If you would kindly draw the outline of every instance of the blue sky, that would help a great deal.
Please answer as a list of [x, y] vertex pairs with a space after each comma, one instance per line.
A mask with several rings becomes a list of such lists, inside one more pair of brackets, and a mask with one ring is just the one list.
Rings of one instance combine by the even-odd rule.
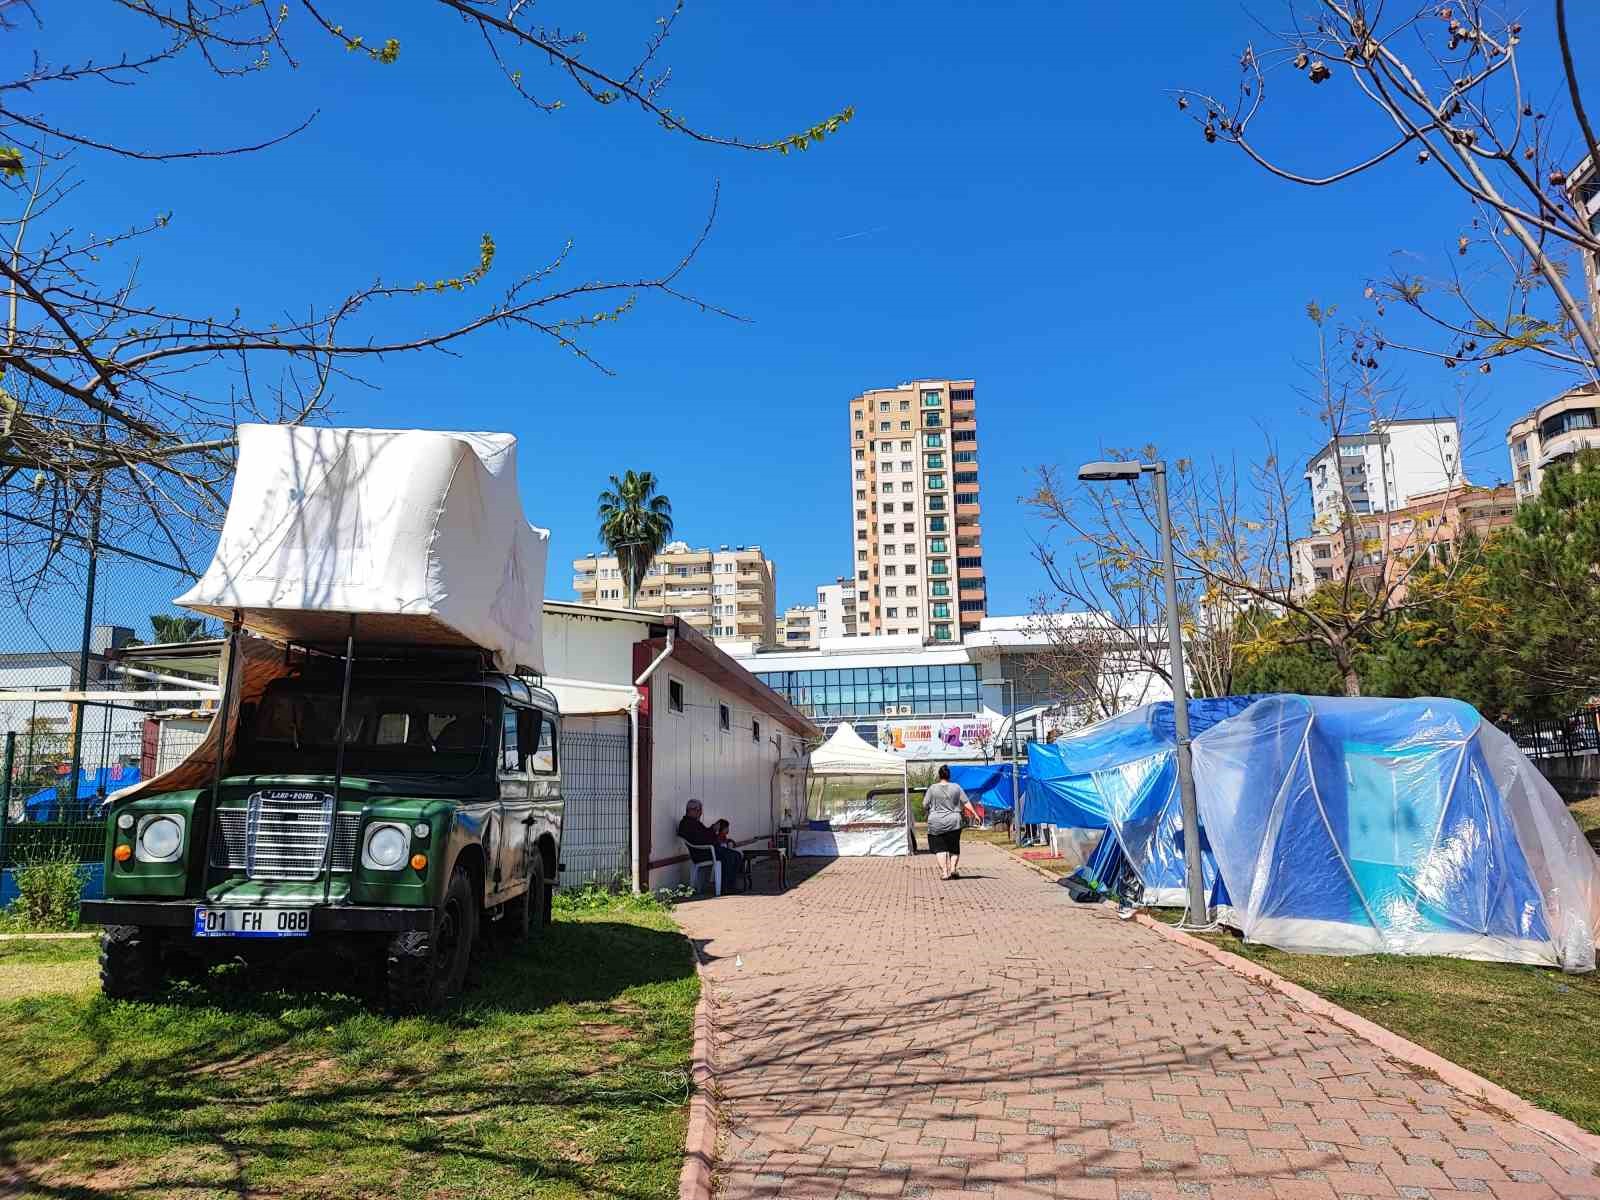
[[[1040, 582], [1019, 497], [1037, 463], [1073, 464], [1109, 446], [1155, 441], [1172, 455], [1258, 455], [1262, 425], [1298, 454], [1317, 440], [1293, 390], [1312, 342], [1303, 307], [1312, 298], [1358, 310], [1363, 283], [1399, 249], [1439, 258], [1469, 213], [1409, 161], [1340, 188], [1312, 191], [1271, 180], [1234, 153], [1206, 145], [1168, 95], [1176, 85], [1231, 87], [1241, 45], [1258, 32], [1243, 9], [1220, 5], [690, 2], [663, 55], [672, 65], [671, 105], [712, 130], [772, 139], [852, 104], [856, 121], [815, 151], [776, 158], [695, 145], [620, 107], [598, 110], [526, 63], [569, 107], [553, 117], [526, 108], [490, 69], [473, 35], [422, 6], [345, 5], [351, 31], [401, 40], [399, 63], [381, 68], [300, 29], [301, 67], [234, 82], [194, 72], [126, 92], [81, 86], [53, 112], [151, 147], [251, 141], [321, 110], [312, 128], [287, 145], [243, 160], [158, 164], [82, 160], [81, 220], [92, 229], [172, 208], [173, 231], [144, 249], [145, 294], [175, 307], [271, 311], [337, 295], [378, 275], [406, 282], [465, 271], [487, 230], [500, 247], [491, 287], [575, 241], [566, 279], [649, 273], [671, 263], [693, 237], [720, 180], [721, 217], [685, 285], [748, 319], [737, 323], [651, 299], [590, 343], [614, 374], [606, 377], [531, 334], [490, 333], [461, 345], [459, 357], [398, 357], [337, 396], [339, 423], [509, 430], [521, 437], [523, 498], [530, 518], [553, 529], [550, 595], [571, 596], [567, 560], [594, 545], [594, 497], [611, 471], [652, 468], [673, 500], [679, 534], [693, 543], [761, 543], [778, 565], [781, 603], [801, 602], [850, 565], [847, 400], [862, 389], [930, 375], [977, 378], [986, 559], [992, 613], [1024, 612]], [[1281, 86], [1266, 138], [1305, 168], [1345, 159], [1370, 142], [1343, 96], [1293, 80]], [[1505, 475], [1504, 426], [1554, 387], [1550, 375], [1504, 369], [1475, 388], [1484, 433], [1473, 469], [1482, 481]], [[619, 64], [645, 37], [659, 6], [623, 2], [589, 30], [594, 59]], [[51, 58], [115, 44], [114, 33], [53, 6], [41, 44]], [[1453, 378], [1435, 365], [1397, 362], [1414, 409], [1454, 407]], [[464, 302], [449, 297], [403, 317], [448, 320]], [[545, 19], [589, 20], [581, 5]]]

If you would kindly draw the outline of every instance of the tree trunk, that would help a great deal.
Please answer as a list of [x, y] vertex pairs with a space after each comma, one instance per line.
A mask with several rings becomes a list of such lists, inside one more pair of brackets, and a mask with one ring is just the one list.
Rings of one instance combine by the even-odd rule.
[[1343, 682], [1344, 696], [1353, 698], [1362, 696], [1360, 677], [1355, 665], [1353, 657], [1342, 643], [1331, 646], [1335, 659], [1336, 665]]

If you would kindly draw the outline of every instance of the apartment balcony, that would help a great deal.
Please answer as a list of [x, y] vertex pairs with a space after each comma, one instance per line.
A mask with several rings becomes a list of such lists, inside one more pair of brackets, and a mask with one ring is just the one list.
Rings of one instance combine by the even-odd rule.
[[574, 589], [581, 593], [593, 593], [597, 587], [597, 580], [593, 577], [576, 576], [573, 580], [573, 585]]
[[736, 591], [736, 599], [742, 605], [763, 603], [765, 599], [764, 590], [741, 588]]
[[676, 573], [680, 568], [670, 568], [664, 571], [661, 577], [667, 582], [682, 585], [700, 585], [709, 587], [713, 581], [709, 568], [692, 567], [682, 574]]
[[1545, 468], [1577, 454], [1585, 449], [1600, 449], [1600, 429], [1590, 428], [1580, 428], [1566, 431], [1541, 440], [1539, 466]]
[[592, 573], [600, 567], [600, 560], [595, 557], [574, 559], [571, 566], [575, 573]]
[[[975, 416], [970, 413], [964, 417], [958, 414], [952, 418], [951, 428], [953, 433], [970, 432], [976, 432], [976, 423]], [[962, 449], [969, 448], [968, 444], [962, 443]]]
[[974, 567], [967, 567], [963, 566], [958, 568], [958, 578], [963, 581], [976, 579], [980, 580], [985, 578], [985, 570], [982, 566]]
[[965, 548], [971, 548], [976, 547], [982, 534], [981, 525], [975, 522], [959, 525], [955, 535], [957, 544]]
[[697, 605], [704, 606], [710, 601], [710, 593], [706, 590], [694, 590], [679, 592], [669, 592], [665, 594], [665, 602], [668, 608], [679, 609]]
[[962, 400], [960, 401], [952, 401], [951, 406], [952, 417], [955, 421], [968, 420], [975, 420], [976, 400]]
[[975, 520], [981, 515], [981, 503], [964, 503], [955, 505], [955, 512], [958, 522], [964, 520]]

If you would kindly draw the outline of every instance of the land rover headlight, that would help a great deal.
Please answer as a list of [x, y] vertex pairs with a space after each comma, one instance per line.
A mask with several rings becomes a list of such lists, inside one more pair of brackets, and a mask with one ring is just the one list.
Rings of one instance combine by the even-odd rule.
[[180, 857], [183, 845], [184, 817], [174, 814], [159, 814], [146, 816], [140, 819], [136, 838], [139, 860], [147, 862], [172, 862]]
[[368, 831], [362, 858], [365, 867], [381, 870], [398, 870], [404, 865], [410, 851], [409, 830], [403, 825], [386, 823], [372, 825]]

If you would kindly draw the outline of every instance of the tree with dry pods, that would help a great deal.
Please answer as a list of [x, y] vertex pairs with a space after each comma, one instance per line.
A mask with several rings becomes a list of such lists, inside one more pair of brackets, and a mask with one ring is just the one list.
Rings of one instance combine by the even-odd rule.
[[[116, 193], [95, 192], [98, 167], [113, 159], [153, 162], [206, 159], [219, 171], [241, 155], [290, 152], [315, 112], [261, 113], [261, 130], [236, 145], [175, 145], [156, 134], [138, 142], [64, 117], [63, 97], [89, 88], [124, 96], [128, 89], [193, 87], [198, 65], [218, 88], [260, 72], [304, 67], [309, 43], [326, 38], [350, 52], [348, 71], [403, 71], [409, 56], [396, 39], [346, 26], [346, 0], [109, 0], [104, 6], [126, 49], [113, 60], [52, 61], [19, 53], [24, 37], [43, 31], [54, 6], [0, 0], [0, 33], [11, 51], [0, 84], [1, 289], [5, 324], [0, 359], [0, 502], [9, 581], [18, 588], [42, 586], [62, 549], [100, 540], [142, 550], [187, 569], [192, 528], [221, 521], [238, 421], [313, 421], [329, 409], [337, 389], [383, 358], [428, 351], [453, 352], [481, 329], [523, 331], [602, 369], [587, 338], [650, 293], [715, 313], [723, 310], [686, 292], [683, 280], [716, 211], [676, 260], [635, 275], [597, 280], [568, 279], [570, 244], [466, 310], [437, 302], [442, 295], [489, 293], [498, 255], [488, 232], [458, 266], [428, 279], [373, 279], [336, 296], [307, 296], [286, 315], [256, 312], [244, 273], [236, 307], [198, 311], [181, 296], [151, 294], [140, 285], [139, 261], [182, 232], [173, 215], [120, 212]], [[638, 54], [610, 64], [582, 32], [562, 27], [549, 7], [522, 0], [428, 0], [407, 15], [467, 28], [481, 47], [484, 68], [503, 74], [509, 106], [526, 105], [548, 116], [575, 99], [655, 122], [664, 133], [741, 152], [787, 154], [820, 143], [852, 117], [848, 108], [805, 130], [771, 140], [752, 140], [714, 129], [668, 106], [665, 49], [682, 4], [659, 19]], [[69, 213], [91, 196], [102, 233], [85, 233]], [[362, 20], [381, 21], [382, 6], [363, 10]], [[317, 102], [338, 94], [335, 80]]]
[[[1463, 199], [1463, 221], [1448, 237], [1448, 268], [1439, 279], [1400, 269], [1369, 281], [1365, 295], [1374, 308], [1364, 322], [1369, 357], [1393, 346], [1425, 355], [1451, 369], [1470, 368], [1486, 374], [1507, 355], [1530, 354], [1584, 386], [1600, 381], [1600, 327], [1583, 302], [1581, 283], [1600, 257], [1600, 223], [1590, 222], [1600, 178], [1600, 143], [1583, 88], [1596, 74], [1576, 61], [1565, 0], [1554, 0], [1553, 14], [1534, 16], [1474, 0], [1403, 4], [1345, 0], [1311, 0], [1288, 9], [1284, 30], [1242, 50], [1233, 96], [1189, 89], [1177, 92], [1177, 106], [1196, 121], [1206, 142], [1232, 147], [1279, 180], [1323, 188], [1378, 170], [1418, 172]], [[1270, 133], [1257, 136], [1270, 102], [1311, 87], [1334, 91], [1342, 102], [1341, 130], [1373, 129], [1371, 145], [1350, 160], [1292, 169], [1287, 161], [1308, 144], [1272, 147]], [[1412, 314], [1421, 334], [1386, 337], [1381, 324], [1396, 313]], [[1594, 22], [1593, 4], [1578, 4], [1579, 19]]]
[[[1447, 482], [1438, 498], [1438, 520], [1410, 527], [1363, 508], [1353, 480], [1338, 472], [1336, 492], [1318, 524], [1331, 550], [1320, 575], [1307, 575], [1301, 541], [1311, 523], [1301, 506], [1303, 459], [1283, 457], [1269, 435], [1262, 459], [1242, 468], [1231, 462], [1177, 460], [1168, 487], [1179, 576], [1179, 612], [1193, 694], [1215, 696], [1233, 692], [1236, 672], [1253, 658], [1279, 647], [1314, 646], [1329, 656], [1346, 695], [1361, 695], [1363, 651], [1391, 635], [1409, 610], [1440, 602], [1475, 561], [1455, 544], [1456, 512], [1467, 489]], [[1112, 633], [1123, 654], [1168, 681], [1163, 622], [1166, 616], [1155, 500], [1143, 483], [1070, 489], [1055, 466], [1037, 467], [1025, 503], [1044, 524], [1034, 549], [1051, 589], [1036, 605], [1036, 612], [1101, 613], [1089, 630]], [[1343, 447], [1350, 435], [1380, 430], [1403, 414], [1403, 398], [1366, 356], [1340, 354], [1341, 342], [1330, 326], [1334, 310], [1307, 306], [1316, 336], [1317, 357], [1305, 365], [1309, 383], [1297, 393], [1326, 446]], [[1050, 636], [1052, 656], [1084, 664], [1103, 652], [1092, 643], [1073, 645], [1079, 630], [1055, 618], [1063, 636]], [[1153, 446], [1139, 452], [1111, 451], [1113, 459], [1159, 458]], [[1459, 448], [1438, 448], [1442, 476]], [[1414, 586], [1425, 569], [1430, 583], [1425, 591]]]

